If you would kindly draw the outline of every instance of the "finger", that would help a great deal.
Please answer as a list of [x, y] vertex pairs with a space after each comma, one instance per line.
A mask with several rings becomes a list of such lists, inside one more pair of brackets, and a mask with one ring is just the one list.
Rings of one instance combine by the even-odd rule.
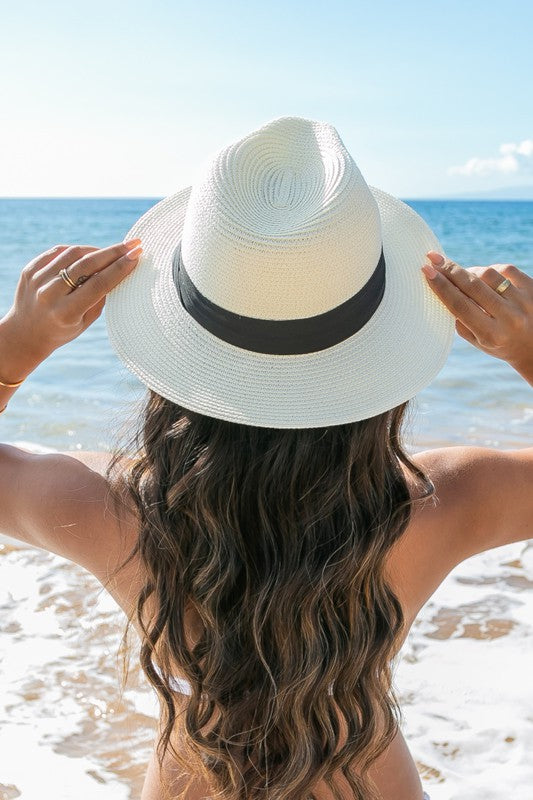
[[[531, 292], [533, 289], [533, 278], [528, 275], [512, 264], [496, 264], [491, 266], [496, 268], [497, 271], [510, 280], [514, 287], [518, 289], [526, 289]], [[511, 291], [512, 287], [509, 287], [504, 294], [508, 294]]]
[[75, 259], [99, 250], [98, 247], [86, 245], [60, 245], [53, 249], [49, 258], [43, 260], [32, 269], [32, 276], [38, 286], [44, 285], [50, 278], [55, 276], [63, 266], [67, 266], [72, 263]]
[[75, 283], [82, 276], [90, 277], [95, 273], [107, 267], [128, 251], [140, 243], [140, 239], [135, 239], [128, 242], [117, 243], [106, 248], [87, 248], [78, 245], [70, 247], [54, 259], [38, 276], [44, 282], [56, 276], [62, 268], [68, 269], [68, 274]]
[[448, 277], [462, 292], [473, 300], [492, 317], [497, 318], [506, 314], [508, 310], [508, 303], [511, 298], [510, 287], [508, 296], [504, 299], [495, 289], [504, 279], [501, 274], [491, 267], [485, 267], [480, 269], [478, 274], [463, 268], [453, 261], [446, 259], [442, 265], [434, 264], [435, 268]]
[[[511, 307], [516, 304], [521, 305], [522, 299], [521, 291], [513, 283], [505, 289], [505, 293], [498, 293], [497, 289], [508, 276], [502, 270], [513, 265], [492, 265], [487, 267], [482, 266], [478, 267], [467, 268], [466, 271], [487, 285], [491, 291], [493, 296], [497, 298], [500, 302], [499, 306], [491, 316], [500, 316], [510, 309], [509, 302], [511, 300]], [[502, 271], [498, 269], [500, 266]]]
[[[437, 272], [434, 278], [426, 278], [431, 288], [442, 301], [449, 311], [477, 336], [482, 337], [488, 333], [490, 334], [494, 326], [494, 319], [486, 313], [450, 279], [448, 271], [439, 271], [443, 268], [436, 268]], [[454, 262], [446, 261], [447, 265], [452, 265], [460, 269]]]
[[135, 268], [139, 261], [142, 253], [142, 248], [138, 247], [133, 250], [121, 256], [110, 265], [94, 274], [85, 282], [67, 295], [66, 299], [70, 304], [70, 309], [79, 309], [82, 313], [97, 303], [112, 289], [116, 286]]
[[55, 246], [33, 258], [25, 267], [24, 271], [28, 276], [32, 276], [44, 266], [48, 264], [62, 252], [70, 246], [68, 245], [55, 245]]

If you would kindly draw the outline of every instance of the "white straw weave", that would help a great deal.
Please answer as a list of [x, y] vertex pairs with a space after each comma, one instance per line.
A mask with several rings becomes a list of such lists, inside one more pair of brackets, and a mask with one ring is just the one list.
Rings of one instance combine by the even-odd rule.
[[[420, 269], [429, 249], [444, 250], [424, 220], [399, 199], [368, 185], [331, 124], [294, 117], [281, 117], [224, 148], [206, 163], [196, 183], [156, 203], [130, 229], [124, 238], [141, 237], [144, 252], [136, 268], [107, 296], [105, 312], [109, 341], [123, 362], [144, 384], [175, 403], [213, 417], [255, 426], [290, 428], [330, 426], [371, 417], [413, 397], [439, 373], [449, 354], [455, 329], [454, 317], [429, 287]], [[211, 301], [236, 314], [271, 320], [296, 319], [324, 313], [347, 300], [366, 283], [375, 268], [383, 245], [386, 267], [386, 286], [382, 301], [369, 321], [357, 332], [340, 343], [314, 353], [277, 355], [254, 352], [228, 343], [203, 328], [182, 306], [172, 276], [172, 258], [180, 241], [184, 265], [195, 287]]]

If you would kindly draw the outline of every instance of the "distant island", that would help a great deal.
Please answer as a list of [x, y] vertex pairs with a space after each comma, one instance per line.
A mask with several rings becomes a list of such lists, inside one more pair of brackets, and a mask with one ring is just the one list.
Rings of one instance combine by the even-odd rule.
[[458, 193], [454, 195], [447, 195], [427, 197], [410, 198], [414, 200], [472, 200], [476, 199], [481, 200], [518, 200], [533, 201], [533, 185], [527, 186], [511, 186], [488, 190], [473, 192]]

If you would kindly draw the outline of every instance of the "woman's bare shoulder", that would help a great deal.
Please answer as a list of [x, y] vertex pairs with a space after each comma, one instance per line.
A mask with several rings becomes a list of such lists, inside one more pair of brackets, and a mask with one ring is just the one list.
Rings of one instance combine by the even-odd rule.
[[418, 453], [414, 457], [415, 462], [421, 466], [438, 485], [441, 506], [447, 516], [460, 524], [457, 551], [462, 560], [482, 551], [533, 537], [533, 447], [507, 450], [480, 446], [459, 446]]
[[[107, 451], [92, 451], [76, 450], [74, 451], [60, 451], [61, 453], [75, 458], [102, 476], [106, 476], [106, 470], [113, 454]], [[122, 458], [120, 463], [126, 466], [134, 460], [130, 458]]]
[[135, 610], [138, 595], [144, 583], [144, 575], [138, 556], [116, 573], [118, 568], [132, 551], [138, 536], [139, 523], [136, 509], [123, 498], [117, 503], [106, 478], [106, 471], [111, 453], [84, 451], [57, 451], [40, 453], [6, 444], [0, 444], [0, 490], [0, 530], [11, 538], [60, 556], [82, 567], [97, 578], [128, 616]]
[[[533, 537], [533, 448], [506, 450], [476, 446], [448, 446], [419, 452], [411, 455], [411, 460], [424, 471], [434, 484], [435, 492], [431, 497], [416, 502], [407, 529], [390, 551], [387, 563], [390, 580], [411, 621], [453, 568], [470, 556], [497, 546]], [[104, 474], [110, 453], [78, 452], [72, 454], [96, 472]], [[420, 497], [420, 487], [404, 465], [405, 473], [411, 496]], [[135, 541], [138, 531], [136, 522], [131, 524], [131, 544]]]
[[[433, 482], [436, 491], [431, 497], [415, 503], [411, 520], [404, 534], [395, 545], [390, 556], [391, 581], [412, 619], [455, 566], [474, 554], [505, 544], [533, 537], [533, 448], [518, 450], [506, 450], [477, 446], [450, 446], [424, 451], [411, 455], [411, 459]], [[418, 496], [420, 491], [405, 466], [404, 468], [412, 496]]]

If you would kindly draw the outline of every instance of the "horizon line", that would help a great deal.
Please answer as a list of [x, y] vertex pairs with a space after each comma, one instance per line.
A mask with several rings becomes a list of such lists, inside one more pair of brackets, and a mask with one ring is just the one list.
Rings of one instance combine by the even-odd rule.
[[[0, 196], [0, 200], [81, 200], [89, 199], [100, 200], [161, 200], [173, 195], [8, 195], [4, 196]], [[434, 201], [438, 200], [449, 201], [470, 201], [475, 200], [485, 202], [497, 201], [524, 202], [533, 202], [533, 197], [493, 197], [465, 196], [465, 194], [457, 196], [450, 195], [434, 196], [427, 195], [421, 196], [410, 196], [392, 195], [403, 201], [413, 200]]]

